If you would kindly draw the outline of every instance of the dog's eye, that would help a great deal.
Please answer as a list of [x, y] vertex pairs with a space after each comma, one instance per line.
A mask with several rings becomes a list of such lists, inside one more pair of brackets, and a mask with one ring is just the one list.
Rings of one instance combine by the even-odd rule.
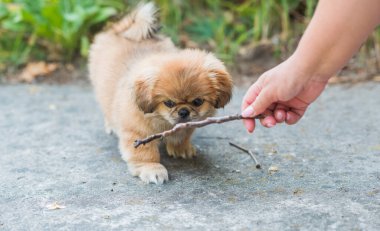
[[164, 103], [167, 107], [172, 108], [177, 104], [171, 100], [166, 100], [168, 101], [164, 101]]
[[198, 107], [202, 105], [204, 101], [204, 100], [200, 98], [197, 98], [193, 100], [192, 103], [194, 106]]

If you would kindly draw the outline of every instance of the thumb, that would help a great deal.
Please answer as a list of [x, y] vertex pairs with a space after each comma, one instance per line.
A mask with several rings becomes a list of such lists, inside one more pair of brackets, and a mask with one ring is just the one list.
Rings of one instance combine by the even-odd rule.
[[273, 98], [273, 91], [272, 91], [268, 88], [264, 88], [257, 97], [255, 101], [253, 102], [251, 106], [253, 110], [253, 116], [256, 116], [262, 113], [275, 101]]

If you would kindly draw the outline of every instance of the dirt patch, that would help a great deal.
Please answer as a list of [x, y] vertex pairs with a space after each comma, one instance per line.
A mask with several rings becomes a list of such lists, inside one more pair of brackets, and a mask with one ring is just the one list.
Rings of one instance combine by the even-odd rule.
[[16, 70], [10, 70], [6, 72], [8, 73], [4, 73], [2, 78], [0, 74], [0, 83], [7, 84], [32, 83], [55, 84], [63, 84], [88, 83], [88, 74], [86, 61], [82, 60], [71, 64], [55, 63], [56, 67], [53, 71], [45, 73], [41, 72], [42, 73], [37, 73], [32, 77], [27, 80], [23, 77], [27, 66], [21, 68]]
[[[251, 84], [259, 78], [261, 74], [277, 65], [287, 58], [286, 56], [282, 57], [277, 57], [276, 53], [277, 53], [276, 49], [272, 43], [262, 43], [261, 44], [242, 47], [237, 58], [234, 66], [232, 69], [232, 75], [234, 76], [235, 84], [240, 85], [246, 85]], [[377, 54], [375, 50], [369, 51], [362, 50], [357, 54], [356, 54], [342, 70], [336, 75], [331, 78], [329, 82], [331, 84], [354, 84], [362, 82], [371, 81], [380, 82], [380, 54]]]
[[[260, 75], [283, 61], [287, 57], [278, 57], [274, 45], [270, 43], [260, 43], [262, 44], [250, 45], [242, 47], [233, 65], [228, 66], [236, 86], [246, 86], [255, 82]], [[361, 82], [370, 81], [380, 82], [380, 61], [375, 51], [370, 51], [365, 53], [361, 51], [351, 59], [349, 63], [344, 67], [340, 73], [330, 79], [329, 84], [339, 84], [344, 83], [353, 84]], [[68, 64], [58, 63], [54, 71], [44, 74], [38, 75], [29, 82], [34, 83], [57, 84], [88, 83], [87, 60], [80, 60], [72, 64]], [[13, 84], [25, 82], [22, 76], [23, 72], [27, 66], [15, 70], [9, 70], [0, 77], [0, 83]]]

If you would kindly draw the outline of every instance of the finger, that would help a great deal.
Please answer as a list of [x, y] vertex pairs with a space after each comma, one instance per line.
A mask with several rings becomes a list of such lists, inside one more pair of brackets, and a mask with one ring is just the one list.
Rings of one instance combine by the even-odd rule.
[[287, 112], [286, 113], [286, 123], [290, 125], [292, 125], [298, 122], [301, 118], [303, 114], [304, 113], [300, 114], [294, 111], [289, 111]]
[[242, 107], [242, 115], [245, 117], [253, 117], [255, 114], [253, 110], [252, 104], [257, 98], [261, 92], [262, 88], [262, 81], [260, 77], [254, 84], [250, 86], [245, 95], [243, 98]]
[[255, 127], [255, 120], [253, 119], [245, 119], [247, 120], [243, 120], [243, 123], [249, 133], [252, 133], [254, 131]]
[[[255, 127], [255, 119], [245, 119], [244, 118], [243, 123], [249, 133], [252, 133], [254, 131]], [[246, 117], [251, 117], [252, 111], [249, 111], [253, 109], [252, 108], [250, 105], [249, 107], [245, 109], [242, 113], [243, 116]]]
[[275, 118], [277, 123], [281, 123], [285, 121], [286, 119], [286, 112], [287, 110], [288, 112], [289, 108], [281, 104], [277, 104], [275, 109], [274, 112], [274, 116]]
[[267, 110], [263, 113], [262, 113], [265, 117], [261, 119], [260, 120], [261, 124], [265, 127], [270, 128], [275, 126], [276, 124], [276, 120], [273, 115], [273, 112], [269, 110]]
[[[252, 133], [254, 131], [255, 127], [255, 119], [243, 119], [243, 123], [249, 133]], [[243, 108], [244, 106], [245, 108], [244, 102], [242, 106], [243, 111], [242, 112], [242, 116], [245, 117], [252, 117], [253, 111], [252, 107], [250, 105], [244, 109]]]
[[275, 102], [275, 100], [273, 100], [272, 91], [268, 88], [264, 88], [256, 98], [254, 102], [252, 103], [253, 115], [254, 116], [258, 115], [264, 112], [271, 104]]
[[[243, 98], [241, 109], [242, 111], [242, 115], [245, 117], [251, 117], [253, 116], [253, 112], [252, 107], [249, 106], [253, 103], [259, 93], [260, 91], [260, 86], [259, 88], [260, 82], [258, 81], [250, 87]], [[255, 127], [255, 120], [253, 119], [251, 120], [243, 120], [243, 123], [249, 133], [251, 133], [254, 131]]]
[[261, 90], [259, 79], [257, 82], [250, 86], [250, 87], [247, 91], [244, 97], [243, 96], [242, 109], [243, 110], [245, 109], [255, 101]]
[[275, 118], [277, 123], [283, 123], [286, 119], [286, 111], [282, 109], [277, 109], [276, 111], [275, 109], [274, 116]]

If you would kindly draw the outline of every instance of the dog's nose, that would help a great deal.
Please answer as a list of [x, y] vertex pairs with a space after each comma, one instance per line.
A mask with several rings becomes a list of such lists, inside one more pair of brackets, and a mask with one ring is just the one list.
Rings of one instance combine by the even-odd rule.
[[178, 111], [178, 115], [183, 119], [187, 118], [188, 117], [190, 113], [188, 109], [184, 108], [182, 108]]

